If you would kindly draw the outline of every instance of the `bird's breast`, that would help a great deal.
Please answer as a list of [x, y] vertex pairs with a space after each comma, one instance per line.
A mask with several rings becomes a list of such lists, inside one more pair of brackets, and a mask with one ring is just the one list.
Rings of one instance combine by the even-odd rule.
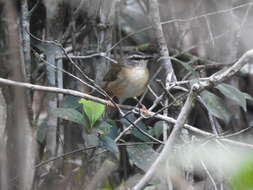
[[147, 84], [149, 77], [149, 73], [147, 68], [143, 69], [144, 68], [138, 68], [134, 69], [125, 69], [122, 75], [125, 75], [121, 78], [123, 78], [122, 83], [124, 87], [122, 90], [122, 98], [128, 98], [138, 96], [140, 96], [143, 92]]

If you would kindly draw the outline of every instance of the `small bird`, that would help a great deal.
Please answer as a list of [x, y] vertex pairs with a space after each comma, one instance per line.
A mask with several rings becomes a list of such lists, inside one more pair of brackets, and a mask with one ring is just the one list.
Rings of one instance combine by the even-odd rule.
[[147, 64], [151, 57], [152, 56], [146, 56], [142, 55], [134, 54], [135, 55], [125, 56], [122, 59], [121, 64], [112, 64], [111, 69], [104, 77], [104, 81], [107, 81], [107, 84], [105, 86], [106, 91], [113, 97], [117, 97], [121, 103], [122, 102], [128, 98], [140, 96], [144, 91], [148, 83], [149, 77], [149, 71], [147, 67]]

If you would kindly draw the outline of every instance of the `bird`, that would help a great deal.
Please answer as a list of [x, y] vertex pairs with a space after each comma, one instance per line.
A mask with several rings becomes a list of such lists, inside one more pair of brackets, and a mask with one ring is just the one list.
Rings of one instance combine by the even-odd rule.
[[111, 66], [111, 69], [107, 72], [103, 80], [106, 82], [105, 87], [105, 89], [112, 98], [117, 97], [120, 103], [121, 102], [122, 102], [128, 98], [134, 98], [140, 96], [144, 91], [147, 86], [149, 79], [149, 71], [147, 67], [147, 62], [153, 57], [148, 55], [140, 54], [133, 54], [131, 55], [127, 55], [122, 57], [121, 61], [118, 62], [121, 64], [117, 64], [113, 63]]

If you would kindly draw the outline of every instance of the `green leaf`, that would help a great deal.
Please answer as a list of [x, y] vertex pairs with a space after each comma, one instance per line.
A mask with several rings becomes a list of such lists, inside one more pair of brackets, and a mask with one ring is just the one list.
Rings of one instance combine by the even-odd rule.
[[159, 154], [151, 148], [151, 146], [143, 144], [144, 145], [129, 146], [127, 147], [127, 151], [129, 155], [130, 160], [139, 168], [143, 170], [143, 171], [147, 171], [150, 167], [154, 161], [155, 161]]
[[89, 120], [90, 128], [92, 128], [96, 122], [98, 118], [102, 115], [105, 109], [105, 105], [103, 105], [103, 104], [88, 100], [82, 98], [82, 99], [79, 100], [79, 103], [82, 104], [83, 104], [83, 109]]
[[65, 96], [62, 102], [61, 107], [66, 108], [71, 108], [76, 109], [80, 107], [81, 105], [79, 103], [80, 98], [73, 96]]
[[118, 146], [117, 145], [115, 141], [109, 137], [107, 136], [99, 136], [100, 142], [100, 143], [102, 146], [103, 147], [112, 152], [117, 152], [115, 153], [119, 152]]
[[243, 108], [246, 113], [247, 110], [246, 103], [246, 99], [245, 94], [236, 88], [230, 85], [223, 83], [216, 86], [217, 89], [228, 98], [233, 100], [234, 101]]
[[200, 94], [201, 98], [200, 97], [201, 101], [203, 104], [212, 115], [223, 120], [227, 123], [228, 123], [231, 117], [231, 115], [227, 108], [226, 107], [224, 103], [223, 105], [222, 99], [217, 96], [214, 94], [208, 91], [204, 91]]
[[232, 190], [252, 190], [253, 188], [253, 159], [252, 154], [251, 156], [244, 160], [244, 161], [239, 167], [230, 181], [231, 187]]
[[54, 114], [56, 116], [66, 120], [71, 121], [84, 126], [87, 126], [88, 123], [83, 115], [84, 114], [82, 114], [76, 110], [71, 108], [57, 108], [53, 110], [52, 114]]

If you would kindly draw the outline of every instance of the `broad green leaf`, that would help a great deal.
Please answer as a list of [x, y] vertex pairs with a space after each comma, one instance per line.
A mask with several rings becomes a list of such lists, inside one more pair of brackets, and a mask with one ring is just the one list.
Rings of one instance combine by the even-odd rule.
[[89, 100], [83, 99], [83, 98], [79, 100], [79, 103], [83, 105], [83, 109], [89, 120], [90, 126], [90, 128], [92, 128], [96, 122], [98, 118], [102, 115], [105, 109], [105, 105]]
[[76, 109], [80, 107], [81, 105], [79, 103], [80, 98], [73, 96], [65, 96], [62, 102], [61, 107], [66, 108], [71, 108]]
[[245, 160], [240, 166], [237, 170], [234, 175], [231, 179], [230, 181], [231, 187], [232, 190], [252, 190], [253, 188], [253, 159], [252, 154], [249, 158], [245, 159]]
[[144, 145], [128, 146], [127, 149], [129, 156], [129, 158], [136, 166], [144, 171], [147, 171], [150, 167], [154, 161], [155, 161], [159, 154], [151, 148], [151, 146], [143, 144]]
[[227, 109], [225, 105], [224, 103], [223, 105], [222, 99], [217, 96], [214, 94], [208, 91], [204, 91], [200, 94], [201, 98], [201, 101], [203, 104], [212, 115], [223, 120], [227, 123], [229, 122], [231, 115]]
[[236, 88], [230, 85], [223, 83], [216, 86], [216, 88], [223, 94], [228, 98], [233, 100], [234, 101], [243, 108], [246, 113], [247, 109], [246, 104], [246, 99], [245, 94]]
[[85, 120], [85, 117], [81, 113], [74, 109], [70, 108], [56, 108], [58, 109], [54, 109], [52, 113], [53, 114], [56, 116], [66, 120], [74, 122], [80, 124], [84, 126], [85, 126], [89, 123]]
[[107, 136], [99, 136], [100, 143], [102, 146], [103, 147], [112, 152], [117, 152], [115, 153], [119, 152], [118, 146], [117, 145], [115, 141], [109, 137]]

